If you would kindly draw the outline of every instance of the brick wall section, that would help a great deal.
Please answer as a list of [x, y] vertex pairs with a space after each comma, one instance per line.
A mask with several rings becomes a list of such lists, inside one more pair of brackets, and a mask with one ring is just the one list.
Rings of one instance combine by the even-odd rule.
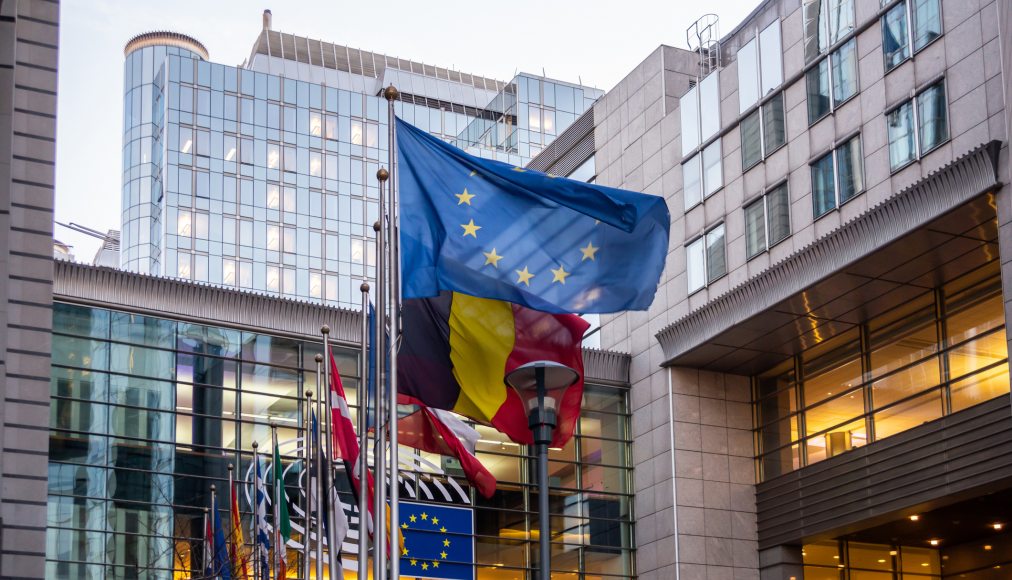
[[52, 305], [52, 251], [59, 2], [51, 0], [3, 0], [0, 4], [0, 326], [0, 384], [3, 400], [0, 416], [0, 516], [2, 520], [2, 543], [0, 547], [0, 576], [7, 578], [44, 578], [45, 570], [48, 428]]

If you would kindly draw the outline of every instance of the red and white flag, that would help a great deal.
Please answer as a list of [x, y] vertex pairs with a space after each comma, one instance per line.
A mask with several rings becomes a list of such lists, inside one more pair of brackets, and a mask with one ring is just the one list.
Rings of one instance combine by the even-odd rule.
[[[359, 461], [360, 449], [346, 398], [344, 387], [332, 352], [328, 352], [331, 370], [330, 377], [332, 424], [333, 432], [333, 446], [336, 454], [344, 463], [346, 472], [350, 478], [352, 487], [357, 499], [363, 492]], [[369, 515], [367, 521], [372, 522], [374, 497], [373, 493], [374, 485], [372, 473], [367, 470], [365, 490]], [[371, 530], [371, 523], [367, 527]]]

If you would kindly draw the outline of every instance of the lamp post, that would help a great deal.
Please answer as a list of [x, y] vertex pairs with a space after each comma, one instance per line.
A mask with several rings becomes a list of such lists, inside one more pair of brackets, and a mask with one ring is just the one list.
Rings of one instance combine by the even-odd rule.
[[548, 486], [548, 447], [552, 439], [553, 431], [557, 424], [558, 399], [566, 389], [580, 379], [577, 371], [565, 365], [552, 361], [535, 361], [522, 365], [505, 375], [505, 383], [516, 391], [525, 405], [528, 415], [528, 423], [533, 435], [538, 463], [540, 580], [550, 580], [550, 528]]

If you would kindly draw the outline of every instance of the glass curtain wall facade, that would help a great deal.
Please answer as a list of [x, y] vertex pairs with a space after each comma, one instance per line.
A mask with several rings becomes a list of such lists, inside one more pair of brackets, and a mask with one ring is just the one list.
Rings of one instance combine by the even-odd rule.
[[[227, 490], [227, 464], [235, 464], [242, 522], [246, 542], [251, 540], [250, 488], [253, 441], [268, 451], [271, 420], [278, 424], [293, 531], [288, 560], [296, 563], [302, 535], [300, 442], [303, 411], [299, 402], [306, 387], [315, 388], [315, 355], [322, 351], [319, 343], [56, 302], [54, 316], [47, 553], [47, 578], [181, 578], [201, 569], [203, 509], [210, 504], [209, 485]], [[577, 435], [565, 448], [550, 453], [553, 566], [559, 577], [589, 579], [631, 577], [633, 555], [629, 409], [625, 388], [588, 384]], [[464, 540], [474, 542], [476, 578], [531, 578], [537, 551], [537, 492], [532, 482], [535, 465], [530, 450], [510, 442], [493, 430], [479, 426], [478, 457], [500, 481], [497, 493], [488, 501], [475, 494], [452, 459], [401, 449], [416, 467], [403, 471], [402, 499], [472, 508], [475, 532]], [[335, 349], [353, 415], [357, 415], [357, 352]], [[346, 481], [338, 481], [350, 517], [353, 501]], [[345, 543], [345, 557], [354, 557], [354, 544]], [[227, 511], [222, 512], [226, 535], [231, 533]], [[226, 497], [219, 495], [218, 507], [227, 510]]]
[[[373, 94], [209, 62], [194, 53], [176, 47], [150, 46], [131, 51], [126, 61], [121, 265], [126, 269], [356, 308], [359, 304], [358, 282], [375, 274], [375, 251], [371, 227], [378, 217], [377, 170], [388, 163], [387, 101]], [[408, 94], [395, 103], [395, 113], [404, 120], [480, 155], [523, 166], [603, 92], [520, 74], [483, 110]]]
[[1005, 322], [998, 262], [994, 261], [978, 269], [822, 343], [754, 379], [754, 409], [760, 480], [766, 480], [1000, 396], [1008, 396], [1010, 390]]

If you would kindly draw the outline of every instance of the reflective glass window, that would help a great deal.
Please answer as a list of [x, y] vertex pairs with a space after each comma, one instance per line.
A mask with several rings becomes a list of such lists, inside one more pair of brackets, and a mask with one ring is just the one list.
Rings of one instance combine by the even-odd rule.
[[914, 50], [919, 50], [941, 35], [941, 24], [939, 4], [939, 0], [907, 0], [912, 2], [912, 9], [914, 26], [913, 31]]
[[885, 62], [885, 70], [889, 71], [910, 56], [907, 20], [907, 7], [905, 1], [891, 8], [882, 18], [881, 24], [883, 40], [882, 45]]
[[701, 154], [697, 154], [682, 166], [683, 178], [683, 187], [684, 203], [685, 209], [689, 209], [702, 201], [702, 181]]
[[711, 283], [726, 273], [725, 241], [724, 236], [724, 226], [722, 224], [706, 233], [705, 237], [706, 241], [706, 261], [707, 283]]
[[941, 82], [926, 89], [916, 97], [918, 121], [920, 151], [922, 156], [948, 139], [947, 120], [947, 107], [945, 85]]
[[913, 104], [910, 100], [886, 115], [889, 144], [889, 152], [890, 164], [893, 169], [898, 168], [913, 160], [916, 156]]
[[682, 150], [683, 154], [687, 154], [698, 147], [700, 143], [699, 114], [699, 85], [692, 88], [684, 95], [680, 98], [679, 111], [680, 109]]
[[687, 262], [687, 270], [688, 290], [690, 293], [703, 287], [706, 283], [705, 262], [704, 239], [701, 238], [686, 246]]

